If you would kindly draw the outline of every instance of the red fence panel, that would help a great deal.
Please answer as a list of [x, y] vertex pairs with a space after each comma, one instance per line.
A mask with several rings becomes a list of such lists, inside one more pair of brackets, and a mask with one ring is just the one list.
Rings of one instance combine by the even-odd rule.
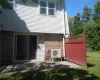
[[84, 34], [81, 36], [77, 36], [73, 37], [65, 38], [65, 44], [66, 56], [66, 60], [70, 61], [77, 64], [84, 66], [87, 66], [87, 62], [86, 53], [86, 35]]

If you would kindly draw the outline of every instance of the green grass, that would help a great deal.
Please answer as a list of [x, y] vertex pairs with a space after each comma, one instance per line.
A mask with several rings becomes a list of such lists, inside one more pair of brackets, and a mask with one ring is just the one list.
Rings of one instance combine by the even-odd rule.
[[87, 55], [88, 67], [86, 68], [70, 69], [69, 68], [65, 69], [61, 69], [47, 70], [43, 70], [33, 71], [30, 69], [31, 70], [25, 73], [23, 73], [17, 72], [18, 73], [11, 75], [13, 74], [7, 74], [9, 73], [3, 74], [0, 75], [1, 80], [100, 80], [100, 52], [88, 52]]
[[88, 52], [87, 54], [88, 68], [86, 70], [90, 72], [88, 73], [92, 73], [99, 77], [100, 77], [100, 51], [98, 52]]

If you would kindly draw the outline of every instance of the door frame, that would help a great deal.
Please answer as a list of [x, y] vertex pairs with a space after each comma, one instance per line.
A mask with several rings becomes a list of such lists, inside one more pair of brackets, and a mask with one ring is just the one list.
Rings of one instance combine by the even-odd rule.
[[[13, 62], [21, 62], [32, 61], [36, 61], [37, 59], [37, 55], [38, 45], [38, 34], [26, 34], [28, 33], [24, 34], [26, 33], [15, 33], [14, 35], [13, 48]], [[15, 40], [17, 35], [27, 35], [29, 39], [29, 36], [32, 35], [37, 37], [37, 46], [36, 55], [36, 59], [28, 60], [15, 60]], [[28, 53], [29, 55], [29, 52]]]

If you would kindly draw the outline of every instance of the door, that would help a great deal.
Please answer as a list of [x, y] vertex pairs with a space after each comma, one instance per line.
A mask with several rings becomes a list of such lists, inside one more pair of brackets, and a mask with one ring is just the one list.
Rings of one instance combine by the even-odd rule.
[[37, 45], [37, 36], [31, 35], [29, 37], [29, 58], [30, 60], [35, 59], [36, 59], [36, 55]]
[[33, 35], [16, 35], [15, 38], [15, 49], [14, 60], [22, 61], [23, 60], [31, 60], [36, 59], [37, 43], [37, 36]]
[[16, 35], [18, 36], [15, 36], [15, 50], [16, 48], [15, 53], [15, 59], [18, 60], [26, 60], [27, 50], [27, 45], [26, 47], [27, 43], [27, 39], [26, 41], [27, 36], [20, 35]]

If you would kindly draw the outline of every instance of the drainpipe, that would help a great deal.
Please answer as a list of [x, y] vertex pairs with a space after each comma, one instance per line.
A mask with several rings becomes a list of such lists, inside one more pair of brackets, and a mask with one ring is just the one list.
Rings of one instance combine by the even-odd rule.
[[65, 4], [65, 0], [62, 0], [63, 7], [62, 5], [63, 9], [64, 21], [64, 31], [63, 44], [63, 49], [64, 59], [66, 59], [65, 52], [65, 38], [69, 36], [69, 30], [68, 32], [69, 28], [68, 21], [66, 14], [67, 15]]
[[63, 13], [64, 23], [64, 30], [63, 43], [63, 54], [65, 60], [65, 38], [66, 30], [65, 17], [65, 11], [64, 7], [65, 9], [64, 0], [62, 0], [62, 5], [63, 11], [64, 15]]

